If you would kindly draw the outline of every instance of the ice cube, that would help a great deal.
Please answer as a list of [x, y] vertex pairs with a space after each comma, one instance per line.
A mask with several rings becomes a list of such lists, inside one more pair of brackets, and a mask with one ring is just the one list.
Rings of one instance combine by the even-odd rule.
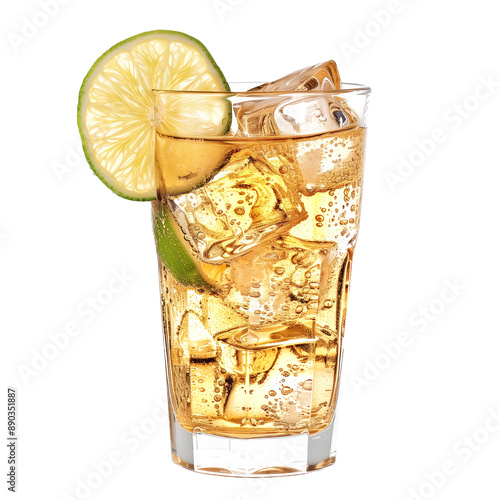
[[[308, 321], [313, 320], [317, 312], [320, 299], [319, 294], [323, 256], [328, 255], [328, 243], [308, 244], [296, 238], [277, 238], [275, 242], [262, 244], [247, 254], [233, 261], [226, 270], [220, 288], [225, 303], [247, 319], [253, 335], [257, 336], [257, 343], [268, 337], [265, 327], [272, 325], [294, 321], [303, 322], [306, 332]], [[251, 345], [251, 338], [237, 336], [241, 333], [236, 331], [232, 335], [234, 345]], [[258, 328], [265, 328], [260, 333]], [[304, 338], [308, 335], [300, 335]]]
[[295, 95], [285, 94], [285, 95], [267, 99], [258, 99], [235, 105], [235, 113], [238, 123], [238, 135], [249, 136], [253, 137], [282, 135], [287, 136], [318, 134], [341, 129], [356, 123], [356, 119], [352, 111], [348, 110], [340, 98], [336, 98], [326, 95], [319, 95], [304, 97]]
[[333, 60], [300, 70], [273, 82], [263, 84], [250, 90], [257, 92], [281, 92], [285, 94], [260, 100], [257, 95], [242, 103], [235, 105], [235, 113], [238, 124], [238, 134], [243, 136], [298, 135], [319, 134], [344, 128], [356, 123], [357, 117], [341, 98], [326, 94], [325, 95], [303, 96], [295, 94], [286, 94], [286, 92], [300, 92], [341, 89], [341, 83], [337, 68]]
[[187, 339], [189, 354], [191, 360], [204, 360], [216, 357], [216, 346], [215, 342], [203, 324], [203, 319], [195, 313], [191, 311], [187, 311], [184, 315], [180, 327], [179, 336], [181, 340]]
[[249, 90], [252, 91], [264, 91], [268, 92], [279, 91], [302, 91], [326, 89], [341, 89], [341, 81], [337, 66], [333, 59], [329, 61], [301, 69], [272, 82], [266, 83]]
[[[313, 378], [314, 354], [315, 350], [313, 343], [284, 346], [276, 353], [276, 349], [264, 349], [256, 351], [240, 351], [244, 361], [241, 368], [241, 374], [234, 376], [224, 409], [224, 417], [228, 420], [238, 422], [244, 425], [254, 425], [260, 421], [267, 422], [271, 421], [274, 428], [280, 427], [289, 428], [301, 427], [307, 424], [310, 416], [312, 397], [311, 387], [307, 386]], [[255, 356], [273, 360], [265, 372], [252, 376], [254, 364], [258, 364]], [[260, 404], [254, 405], [257, 400]]]
[[304, 138], [293, 141], [294, 149], [294, 163], [297, 170], [301, 173], [303, 181], [306, 187], [306, 193], [309, 197], [318, 191], [324, 191], [334, 187], [339, 188], [352, 183], [361, 184], [363, 165], [363, 143], [366, 131], [361, 127], [357, 127], [336, 132], [333, 136], [329, 135], [319, 138]]
[[172, 212], [183, 232], [202, 260], [215, 264], [228, 261], [236, 256], [244, 254], [260, 243], [274, 236], [276, 230], [288, 230], [306, 217], [297, 189], [287, 181], [287, 177], [279, 173], [279, 167], [256, 155], [251, 150], [242, 150], [232, 156], [228, 163], [206, 184], [186, 194], [171, 196], [169, 200]]

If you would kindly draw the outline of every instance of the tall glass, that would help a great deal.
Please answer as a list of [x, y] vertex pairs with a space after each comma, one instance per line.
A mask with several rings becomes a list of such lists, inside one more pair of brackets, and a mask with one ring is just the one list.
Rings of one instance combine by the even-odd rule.
[[[336, 462], [334, 435], [342, 354], [342, 343], [353, 250], [356, 243], [360, 213], [365, 139], [365, 115], [370, 88], [347, 84], [339, 91], [210, 93], [155, 90], [155, 150], [158, 196], [153, 205], [153, 218], [158, 250], [173, 461], [189, 469], [212, 474], [247, 476], [297, 474], [319, 469]], [[195, 121], [208, 111], [227, 121], [223, 129], [200, 132]], [[175, 116], [179, 112], [192, 115], [195, 134], [175, 129]], [[316, 110], [329, 106], [330, 120]], [[276, 115], [288, 105], [294, 106], [281, 116]]]

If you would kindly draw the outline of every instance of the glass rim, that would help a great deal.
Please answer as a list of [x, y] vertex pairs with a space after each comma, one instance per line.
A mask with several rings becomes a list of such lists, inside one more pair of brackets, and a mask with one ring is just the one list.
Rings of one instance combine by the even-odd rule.
[[[343, 88], [339, 89], [323, 89], [303, 91], [289, 91], [285, 90], [281, 91], [233, 91], [231, 90], [217, 91], [183, 90], [151, 89], [154, 95], [168, 94], [175, 95], [210, 95], [231, 97], [232, 96], [257, 97], [270, 96], [297, 95], [306, 95], [345, 95], [354, 94], [369, 95], [372, 89], [368, 86], [362, 84], [342, 82]], [[233, 82], [241, 84], [242, 82]], [[256, 84], [251, 82], [248, 84]], [[343, 86], [349, 86], [346, 88]]]

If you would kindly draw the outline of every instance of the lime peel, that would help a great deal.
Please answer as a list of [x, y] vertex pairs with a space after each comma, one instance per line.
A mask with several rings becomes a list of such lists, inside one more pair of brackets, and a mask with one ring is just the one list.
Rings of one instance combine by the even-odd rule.
[[158, 255], [163, 263], [177, 281], [185, 285], [192, 286], [199, 286], [206, 289], [212, 289], [216, 284], [217, 279], [221, 277], [226, 268], [226, 264], [220, 265], [213, 265], [204, 263], [200, 261], [198, 265], [190, 254], [190, 249], [189, 244], [185, 239], [180, 229], [165, 205], [160, 205], [159, 201], [154, 201], [153, 223]]
[[[97, 177], [110, 189], [124, 198], [140, 201], [148, 201], [156, 198], [154, 163], [153, 110], [153, 88], [176, 90], [227, 91], [229, 87], [221, 71], [203, 44], [194, 38], [180, 32], [163, 30], [156, 30], [143, 33], [127, 39], [113, 46], [98, 59], [87, 74], [80, 89], [78, 107], [78, 126], [86, 158]], [[230, 125], [230, 107], [227, 107], [219, 128], [217, 123], [198, 122], [201, 130], [213, 130], [218, 133], [225, 133]], [[182, 108], [179, 115], [171, 117], [173, 121], [182, 124]], [[220, 119], [220, 113], [205, 113], [206, 121], [216, 116]]]

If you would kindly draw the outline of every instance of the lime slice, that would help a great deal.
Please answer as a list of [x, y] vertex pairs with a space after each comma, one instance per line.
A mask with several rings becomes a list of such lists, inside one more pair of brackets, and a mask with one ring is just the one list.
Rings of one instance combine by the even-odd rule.
[[158, 254], [164, 264], [169, 270], [177, 281], [185, 285], [198, 286], [205, 288], [214, 288], [220, 280], [226, 268], [226, 264], [216, 265], [209, 264], [198, 260], [192, 253], [193, 253], [181, 230], [166, 207], [160, 206], [159, 202], [154, 202], [153, 219], [154, 231]]
[[[154, 102], [152, 89], [203, 91], [220, 91], [229, 90], [226, 80], [207, 50], [198, 40], [179, 32], [159, 30], [140, 34], [116, 44], [101, 56], [94, 64], [83, 81], [79, 96], [78, 111], [78, 125], [86, 158], [95, 173], [109, 188], [122, 197], [134, 200], [151, 200], [156, 198], [154, 163], [154, 141], [153, 118]], [[228, 130], [230, 123], [230, 108], [226, 99], [202, 97], [191, 99], [191, 107], [167, 105], [160, 110], [164, 117], [165, 131], [171, 133], [188, 131], [195, 135], [209, 134], [222, 135]]]
[[155, 141], [156, 155], [156, 168], [158, 188], [158, 192], [174, 195], [188, 192], [204, 184], [219, 170], [227, 163], [233, 150], [233, 146], [222, 142], [207, 140], [163, 137], [158, 134]]

